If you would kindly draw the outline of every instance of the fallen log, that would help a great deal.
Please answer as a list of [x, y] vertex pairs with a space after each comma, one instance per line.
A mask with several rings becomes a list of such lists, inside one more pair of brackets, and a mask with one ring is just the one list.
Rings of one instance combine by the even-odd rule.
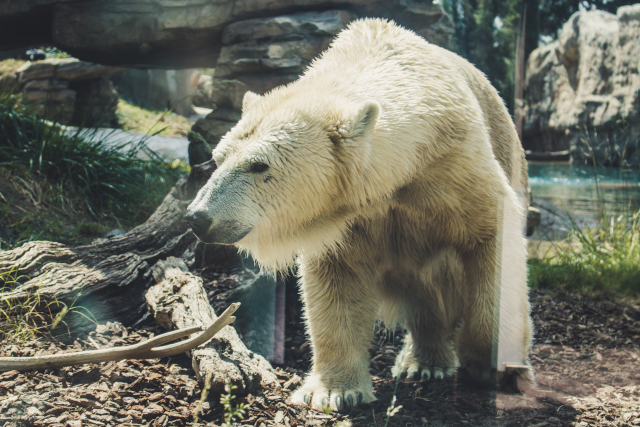
[[[184, 261], [173, 256], [155, 264], [151, 270], [157, 284], [149, 289], [145, 295], [149, 308], [158, 323], [167, 329], [182, 329], [194, 326], [204, 326], [215, 322], [217, 318], [208, 300], [200, 278], [190, 273]], [[240, 339], [235, 329], [226, 326], [207, 343], [190, 350], [193, 368], [198, 379], [204, 382], [208, 374], [211, 374], [211, 392], [223, 392], [227, 379], [237, 386], [240, 393], [256, 391], [261, 385], [279, 386], [277, 378], [271, 369], [271, 365], [261, 356], [249, 351]]]

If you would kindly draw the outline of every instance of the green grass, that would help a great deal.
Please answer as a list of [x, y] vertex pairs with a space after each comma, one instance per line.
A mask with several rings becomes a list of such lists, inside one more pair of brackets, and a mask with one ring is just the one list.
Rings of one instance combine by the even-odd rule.
[[[182, 162], [169, 163], [158, 157], [146, 161], [135, 157], [144, 144], [144, 139], [127, 148], [106, 146], [101, 139], [92, 137], [97, 128], [80, 130], [73, 134], [66, 134], [60, 126], [39, 117], [33, 112], [20, 105], [19, 96], [3, 93], [0, 97], [0, 167], [19, 169], [44, 178], [50, 184], [56, 186], [58, 199], [73, 199], [76, 204], [81, 203], [96, 220], [114, 219], [124, 227], [142, 222], [153, 212], [174, 184], [188, 169]], [[30, 236], [37, 235], [37, 230], [32, 230]], [[90, 230], [85, 226], [85, 232]]]
[[640, 210], [636, 212], [631, 211], [616, 215], [603, 213], [598, 226], [580, 229], [573, 219], [571, 232], [565, 240], [558, 242], [542, 258], [533, 258], [529, 260], [529, 283], [532, 288], [553, 289], [565, 292], [573, 292], [595, 297], [627, 297], [636, 298], [640, 297]]
[[151, 133], [170, 136], [178, 136], [182, 137], [186, 136], [192, 126], [192, 122], [179, 115], [169, 111], [151, 111], [138, 107], [121, 99], [119, 99], [116, 113], [122, 129], [146, 133]]
[[9, 293], [22, 282], [28, 279], [23, 276], [18, 276], [18, 268], [15, 267], [7, 271], [0, 273], [0, 341], [15, 343], [22, 343], [39, 338], [48, 334], [61, 324], [66, 325], [64, 317], [73, 311], [95, 323], [95, 318], [86, 308], [75, 306], [75, 301], [69, 306], [54, 299], [44, 300], [38, 290], [28, 293], [26, 297], [14, 297]]

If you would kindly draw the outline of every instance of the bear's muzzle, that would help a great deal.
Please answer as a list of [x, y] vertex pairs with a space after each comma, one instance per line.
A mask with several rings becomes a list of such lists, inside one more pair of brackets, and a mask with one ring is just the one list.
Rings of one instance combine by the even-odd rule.
[[194, 233], [200, 241], [210, 244], [232, 244], [237, 242], [247, 235], [251, 230], [251, 228], [245, 227], [239, 222], [235, 220], [214, 221], [208, 217], [205, 211], [196, 210], [192, 212], [188, 210], [185, 216], [185, 220], [189, 223]]

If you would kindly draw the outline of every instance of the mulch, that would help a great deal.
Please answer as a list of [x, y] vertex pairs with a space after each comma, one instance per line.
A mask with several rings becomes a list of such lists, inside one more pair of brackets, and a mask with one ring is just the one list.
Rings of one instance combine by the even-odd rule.
[[[524, 392], [485, 390], [470, 382], [462, 372], [442, 381], [421, 382], [392, 379], [390, 370], [402, 345], [402, 333], [377, 329], [371, 351], [371, 369], [377, 401], [360, 407], [347, 414], [328, 414], [290, 404], [287, 399], [299, 384], [310, 363], [310, 347], [299, 320], [299, 304], [288, 304], [285, 364], [275, 368], [281, 387], [234, 399], [245, 404], [246, 416], [233, 425], [254, 426], [367, 426], [592, 426], [640, 426], [640, 304], [631, 302], [597, 301], [588, 298], [533, 290], [531, 297], [536, 334], [531, 360], [536, 372], [537, 386]], [[159, 360], [128, 360], [26, 373], [11, 371], [0, 374], [0, 426], [109, 426], [122, 425], [177, 426], [220, 426], [224, 421], [219, 396], [211, 396], [201, 405], [202, 386], [196, 380], [187, 355], [181, 355]], [[77, 337], [68, 343], [37, 340], [18, 345], [0, 343], [0, 356], [22, 356], [93, 349], [134, 343], [164, 332], [151, 323], [135, 330], [116, 323], [106, 323], [84, 337]], [[387, 422], [387, 410], [396, 394], [395, 407], [403, 406]], [[193, 422], [196, 410], [199, 414], [199, 422]]]

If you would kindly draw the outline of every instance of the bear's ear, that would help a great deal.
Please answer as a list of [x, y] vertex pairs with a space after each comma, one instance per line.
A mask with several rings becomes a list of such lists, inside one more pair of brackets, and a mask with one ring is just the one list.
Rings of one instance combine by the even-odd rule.
[[248, 91], [244, 94], [243, 101], [242, 110], [243, 112], [248, 110], [252, 105], [260, 99], [261, 99], [261, 96], [253, 92], [249, 91]]
[[373, 100], [368, 100], [359, 106], [353, 109], [350, 113], [340, 132], [345, 138], [359, 138], [366, 137], [374, 129], [380, 110], [379, 103]]

